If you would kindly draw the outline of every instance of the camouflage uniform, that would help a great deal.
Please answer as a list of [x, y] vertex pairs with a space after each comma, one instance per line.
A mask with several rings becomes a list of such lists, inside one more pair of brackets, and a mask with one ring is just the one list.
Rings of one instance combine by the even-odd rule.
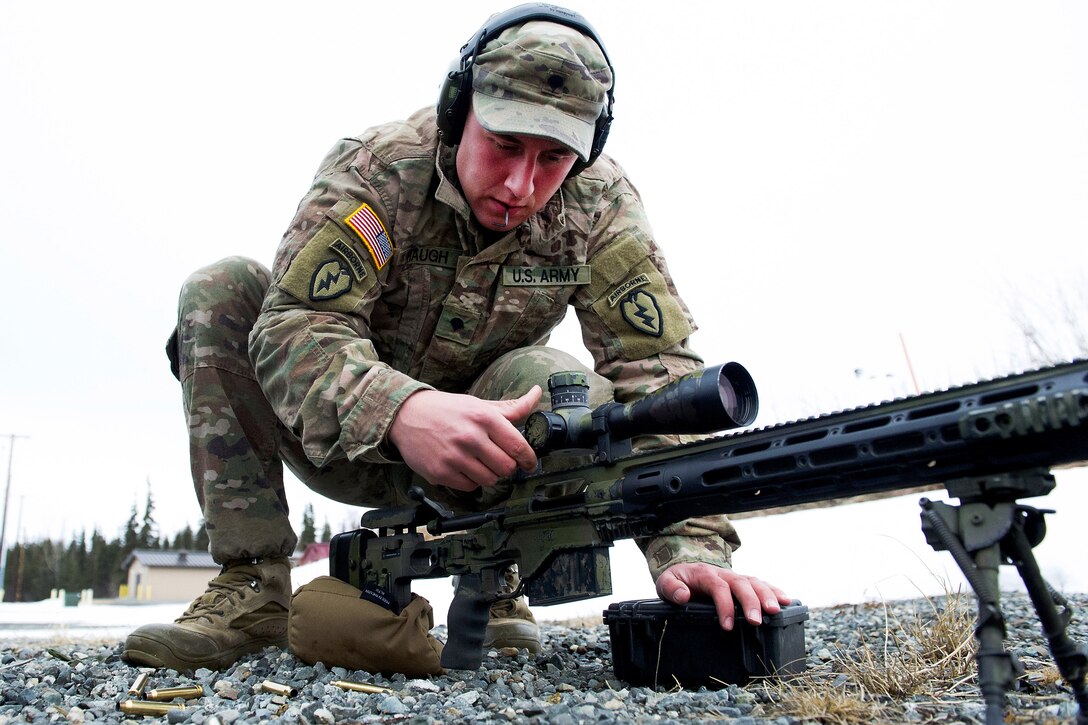
[[[177, 352], [192, 442], [193, 474], [216, 560], [290, 554], [297, 542], [288, 522], [279, 461], [284, 460], [306, 485], [335, 500], [368, 507], [398, 503], [414, 476], [384, 441], [400, 404], [415, 391], [429, 388], [490, 398], [517, 396], [558, 369], [582, 368], [569, 356], [539, 346], [572, 306], [599, 377], [594, 377], [594, 401], [635, 399], [702, 365], [686, 343], [694, 325], [672, 282], [635, 190], [616, 163], [606, 156], [565, 184], [540, 213], [488, 246], [455, 182], [454, 150], [438, 142], [432, 109], [423, 109], [405, 122], [388, 124], [338, 143], [327, 155], [280, 246], [271, 275], [257, 263], [234, 257], [190, 276], [182, 291]], [[726, 565], [739, 540], [725, 517], [691, 519], [644, 545], [654, 579], [668, 566], [686, 560]], [[431, 492], [460, 508], [472, 507], [472, 498], [445, 489]]]

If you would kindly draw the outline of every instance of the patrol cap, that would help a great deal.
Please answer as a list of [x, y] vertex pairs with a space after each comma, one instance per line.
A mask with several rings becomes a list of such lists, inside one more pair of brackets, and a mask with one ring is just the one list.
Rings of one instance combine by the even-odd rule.
[[605, 55], [593, 39], [570, 27], [546, 21], [531, 21], [504, 30], [477, 55], [473, 70], [473, 109], [480, 124], [491, 133], [526, 135], [554, 140], [573, 150], [583, 162], [589, 159], [598, 119], [604, 110], [613, 76]]

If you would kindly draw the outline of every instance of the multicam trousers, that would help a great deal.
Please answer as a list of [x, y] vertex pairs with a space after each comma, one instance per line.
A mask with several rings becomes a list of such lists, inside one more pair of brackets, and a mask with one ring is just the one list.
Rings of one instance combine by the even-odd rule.
[[[198, 270], [185, 281], [180, 294], [178, 325], [166, 348], [175, 374], [182, 383], [183, 404], [189, 427], [191, 469], [195, 489], [204, 517], [214, 559], [221, 563], [231, 559], [292, 555], [298, 540], [288, 518], [289, 508], [283, 484], [283, 462], [306, 486], [331, 499], [364, 508], [408, 503], [407, 490], [414, 485], [421, 486], [432, 496], [459, 510], [492, 503], [504, 489], [490, 490], [487, 499], [427, 485], [403, 464], [356, 463], [344, 458], [317, 468], [305, 456], [297, 438], [279, 421], [256, 380], [248, 353], [248, 338], [271, 280], [270, 272], [258, 262], [233, 256]], [[530, 347], [499, 357], [465, 392], [480, 398], [496, 400], [520, 396], [536, 384], [544, 385], [551, 372], [581, 370], [589, 377], [591, 406], [599, 405], [613, 398], [612, 384], [563, 352], [547, 347]]]

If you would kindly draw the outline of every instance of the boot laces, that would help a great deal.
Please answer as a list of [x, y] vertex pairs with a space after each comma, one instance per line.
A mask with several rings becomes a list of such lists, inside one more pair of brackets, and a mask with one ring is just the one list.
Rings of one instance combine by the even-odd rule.
[[184, 613], [176, 620], [178, 623], [200, 619], [211, 621], [215, 618], [225, 616], [228, 609], [237, 607], [247, 594], [247, 590], [259, 593], [261, 589], [260, 581], [252, 577], [238, 574], [223, 574], [209, 581], [208, 590], [192, 602]]
[[517, 599], [502, 599], [493, 603], [490, 608], [490, 616], [497, 618], [503, 618], [515, 616], [517, 609]]

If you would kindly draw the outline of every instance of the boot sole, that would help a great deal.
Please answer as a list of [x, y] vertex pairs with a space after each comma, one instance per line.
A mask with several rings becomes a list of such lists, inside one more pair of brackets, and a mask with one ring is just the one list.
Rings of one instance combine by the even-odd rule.
[[542, 652], [542, 646], [539, 640], [529, 639], [504, 639], [501, 641], [497, 641], [487, 644], [487, 647], [494, 649], [502, 649], [507, 648], [524, 649], [533, 654], [538, 654]]
[[179, 656], [163, 642], [134, 635], [128, 635], [122, 657], [127, 662], [141, 666], [173, 669], [179, 671], [187, 671], [200, 669], [225, 670], [247, 654], [258, 652], [269, 646], [287, 649], [288, 645], [287, 638], [251, 641], [242, 646], [220, 652], [215, 658], [191, 659]]

